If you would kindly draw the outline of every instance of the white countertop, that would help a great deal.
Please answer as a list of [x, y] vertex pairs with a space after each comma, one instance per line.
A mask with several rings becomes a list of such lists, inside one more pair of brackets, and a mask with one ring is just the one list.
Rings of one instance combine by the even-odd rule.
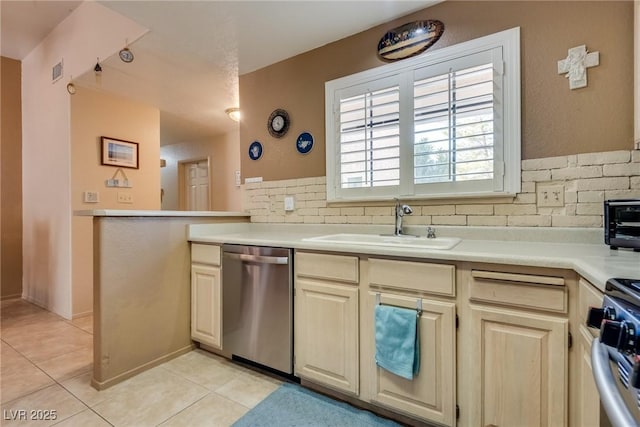
[[608, 278], [617, 277], [640, 279], [640, 253], [628, 249], [612, 250], [601, 241], [602, 229], [533, 228], [497, 227], [435, 227], [438, 235], [444, 237], [461, 237], [462, 241], [451, 250], [370, 246], [316, 242], [302, 239], [336, 233], [373, 233], [388, 232], [389, 226], [345, 226], [341, 227], [308, 225], [266, 224], [233, 224], [191, 225], [188, 239], [193, 242], [222, 244], [223, 243], [281, 247], [338, 252], [418, 258], [438, 260], [480, 262], [565, 269], [572, 269], [603, 291]]
[[181, 211], [159, 210], [119, 210], [97, 209], [95, 210], [78, 210], [74, 211], [74, 215], [79, 216], [118, 217], [250, 217], [249, 214], [242, 212], [220, 211]]

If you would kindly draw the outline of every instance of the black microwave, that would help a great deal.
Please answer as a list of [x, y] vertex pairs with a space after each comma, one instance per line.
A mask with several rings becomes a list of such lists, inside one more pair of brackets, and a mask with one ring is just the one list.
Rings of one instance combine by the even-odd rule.
[[634, 251], [640, 252], [640, 199], [622, 199], [618, 200], [608, 200], [604, 202], [604, 239], [606, 244], [610, 245], [611, 249], [626, 248], [633, 248]]

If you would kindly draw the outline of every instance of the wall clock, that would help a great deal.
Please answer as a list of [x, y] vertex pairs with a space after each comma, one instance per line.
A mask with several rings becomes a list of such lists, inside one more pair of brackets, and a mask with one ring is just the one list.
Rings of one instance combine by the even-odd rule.
[[125, 47], [125, 48], [119, 51], [119, 56], [122, 61], [126, 63], [130, 63], [134, 60], [134, 56], [132, 52], [130, 51], [128, 47]]
[[271, 114], [268, 120], [267, 127], [270, 135], [276, 138], [280, 138], [286, 134], [289, 129], [290, 123], [290, 119], [288, 114], [285, 110], [281, 109], [275, 109]]

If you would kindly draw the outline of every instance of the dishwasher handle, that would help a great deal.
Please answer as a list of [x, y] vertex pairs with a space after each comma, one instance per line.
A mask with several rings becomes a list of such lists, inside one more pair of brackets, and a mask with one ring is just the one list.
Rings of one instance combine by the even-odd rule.
[[609, 362], [609, 351], [606, 345], [601, 343], [599, 339], [595, 338], [592, 344], [591, 357], [593, 375], [600, 397], [603, 406], [613, 427], [632, 427], [637, 425], [625, 404], [616, 385], [616, 379], [613, 374]]
[[279, 257], [267, 256], [244, 254], [240, 254], [224, 252], [223, 256], [232, 259], [240, 260], [244, 262], [251, 262], [265, 264], [270, 264], [287, 265], [289, 261], [289, 257]]

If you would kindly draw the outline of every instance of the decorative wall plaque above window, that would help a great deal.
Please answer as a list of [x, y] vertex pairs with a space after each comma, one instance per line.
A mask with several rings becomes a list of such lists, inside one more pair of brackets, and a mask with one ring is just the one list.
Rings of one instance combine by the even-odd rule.
[[430, 47], [439, 40], [444, 31], [444, 25], [441, 21], [435, 20], [427, 20], [425, 21], [417, 21], [405, 24], [399, 27], [393, 29], [384, 34], [378, 45], [378, 54], [383, 60], [392, 61], [403, 59], [420, 54]]

